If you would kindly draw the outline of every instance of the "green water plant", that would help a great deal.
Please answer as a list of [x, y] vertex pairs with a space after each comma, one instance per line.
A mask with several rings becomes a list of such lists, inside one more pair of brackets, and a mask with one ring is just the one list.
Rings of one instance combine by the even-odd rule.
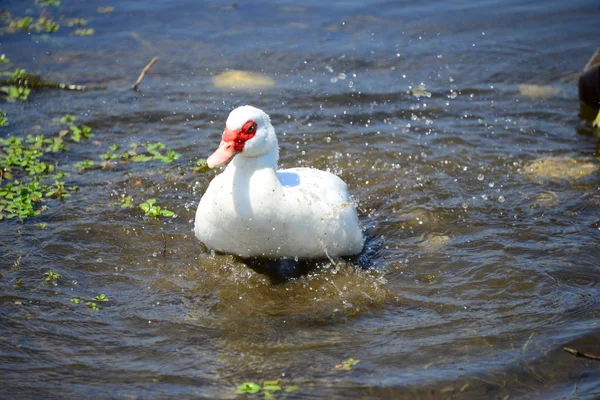
[[59, 0], [37, 0], [35, 1], [36, 5], [37, 5], [41, 7], [51, 6], [58, 7], [61, 5], [61, 1]]
[[45, 194], [46, 197], [63, 200], [67, 197], [71, 196], [72, 192], [79, 190], [80, 189], [76, 186], [65, 187], [65, 183], [57, 180], [54, 183]]
[[352, 358], [350, 358], [340, 363], [342, 364], [336, 364], [333, 369], [336, 370], [344, 370], [348, 371], [353, 369], [351, 368], [360, 362], [360, 360], [356, 360]]
[[66, 146], [60, 137], [48, 137], [41, 135], [29, 135], [25, 139], [14, 136], [0, 139], [0, 220], [15, 218], [23, 219], [37, 216], [48, 208], [43, 199], [63, 199], [69, 196], [73, 192], [79, 189], [75, 186], [67, 186], [61, 179], [69, 175], [65, 171], [56, 171], [57, 163], [48, 155], [66, 150]]
[[8, 27], [9, 31], [34, 31], [40, 33], [53, 33], [59, 30], [60, 25], [50, 18], [43, 15], [36, 20], [30, 16], [19, 17], [14, 19], [11, 19]]
[[74, 123], [77, 119], [78, 118], [70, 114], [66, 114], [65, 116], [61, 117], [58, 121], [63, 124], [67, 124], [70, 125]]
[[123, 163], [132, 162], [138, 163], [138, 162], [161, 161], [165, 163], [170, 163], [180, 158], [181, 155], [172, 150], [167, 149], [166, 144], [159, 142], [150, 142], [143, 144], [133, 143], [128, 146], [131, 148], [122, 152], [117, 152], [122, 148], [117, 144], [112, 144], [101, 158], [106, 161], [118, 160]]
[[70, 137], [73, 142], [79, 143], [83, 139], [88, 139], [95, 136], [92, 131], [90, 127], [86, 125], [77, 126], [71, 123], [68, 127], [68, 129], [62, 130], [59, 133], [59, 137]]
[[300, 390], [300, 387], [296, 385], [290, 385], [287, 381], [279, 379], [273, 380], [267, 380], [263, 381], [262, 385], [256, 383], [251, 381], [245, 382], [241, 384], [236, 387], [236, 394], [256, 394], [261, 392], [266, 400], [274, 398], [273, 393], [284, 390], [283, 391], [287, 393], [296, 392]]
[[26, 17], [17, 18], [12, 20], [9, 25], [9, 29], [15, 31], [13, 30], [17, 30], [28, 31], [33, 25], [34, 19], [30, 16], [24, 16]]
[[74, 164], [74, 167], [80, 171], [82, 171], [92, 169], [96, 167], [97, 165], [96, 163], [90, 160], [86, 159], [85, 160], [78, 162]]
[[86, 19], [80, 18], [74, 18], [67, 21], [67, 25], [70, 27], [80, 26], [84, 26], [87, 25], [88, 21]]
[[142, 211], [144, 211], [146, 216], [153, 217], [161, 217], [159, 216], [168, 217], [172, 217], [175, 213], [166, 209], [162, 209], [159, 205], [155, 205], [157, 199], [149, 199], [143, 203], [139, 206]]
[[83, 29], [79, 28], [81, 29], [76, 29], [73, 33], [74, 35], [79, 36], [89, 36], [94, 35], [95, 31], [93, 28]]
[[0, 109], [0, 127], [3, 127], [8, 125], [8, 119], [4, 111]]
[[245, 382], [237, 386], [236, 391], [237, 394], [253, 394], [257, 393], [261, 390], [261, 386], [253, 382]]
[[90, 310], [95, 311], [101, 310], [98, 303], [106, 302], [110, 300], [105, 294], [101, 294], [96, 296], [92, 299], [88, 299], [81, 297], [74, 297], [70, 299], [70, 302], [77, 305], [84, 303]]
[[54, 271], [55, 270], [50, 270], [44, 274], [46, 282], [50, 283], [54, 283], [60, 279], [61, 275]]
[[18, 100], [23, 102], [27, 100], [30, 93], [31, 93], [31, 89], [21, 86], [14, 86], [6, 86], [0, 87], [0, 90], [6, 94], [6, 100], [10, 102], [14, 102]]
[[203, 173], [209, 171], [210, 171], [210, 169], [207, 163], [206, 159], [199, 159], [195, 164], [195, 165], [193, 168], [193, 172], [199, 173]]
[[10, 63], [10, 59], [3, 53], [1, 54], [0, 55], [0, 64], [5, 64]]
[[130, 208], [134, 207], [132, 196], [126, 196], [121, 203], [121, 208]]

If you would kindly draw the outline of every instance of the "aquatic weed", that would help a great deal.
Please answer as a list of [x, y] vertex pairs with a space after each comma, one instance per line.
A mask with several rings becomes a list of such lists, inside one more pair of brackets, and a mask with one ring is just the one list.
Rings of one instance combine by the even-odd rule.
[[7, 94], [6, 101], [13, 102], [19, 100], [23, 102], [27, 100], [30, 93], [31, 93], [31, 89], [26, 87], [18, 86], [4, 86], [0, 88], [0, 90]]
[[37, 0], [35, 1], [36, 5], [37, 5], [41, 7], [50, 6], [58, 7], [61, 5], [61, 1], [59, 0]]
[[44, 274], [46, 282], [50, 283], [54, 283], [60, 279], [61, 275], [53, 270], [44, 273]]
[[74, 167], [80, 171], [88, 170], [96, 167], [97, 165], [96, 163], [90, 160], [86, 159], [85, 160], [78, 162], [74, 164]]
[[165, 163], [170, 163], [180, 158], [181, 155], [172, 150], [168, 150], [165, 144], [160, 142], [149, 142], [143, 145], [135, 143], [130, 144], [131, 150], [126, 150], [119, 154], [117, 152], [120, 148], [119, 144], [112, 144], [101, 158], [106, 161], [112, 161], [118, 159], [122, 162], [136, 162], [161, 161]]
[[265, 399], [270, 399], [274, 398], [273, 393], [284, 390], [283, 391], [287, 393], [297, 392], [301, 388], [297, 385], [290, 385], [286, 380], [278, 379], [273, 380], [267, 380], [263, 381], [262, 386], [256, 383], [251, 381], [242, 383], [236, 387], [236, 394], [254, 394], [258, 393], [262, 391]]
[[149, 199], [143, 203], [139, 206], [142, 211], [144, 211], [146, 216], [155, 217], [163, 216], [166, 217], [172, 217], [175, 213], [166, 209], [162, 209], [159, 205], [154, 205], [157, 199]]
[[73, 33], [73, 35], [80, 36], [89, 36], [94, 35], [95, 31], [93, 28], [89, 28], [87, 29], [76, 29]]
[[109, 298], [103, 293], [97, 296], [96, 296], [92, 299], [88, 299], [81, 297], [74, 297], [70, 299], [70, 302], [77, 305], [81, 304], [83, 302], [90, 310], [95, 311], [99, 311], [101, 307], [97, 304], [100, 302], [109, 302]]
[[333, 369], [336, 370], [343, 370], [348, 371], [353, 369], [351, 368], [360, 362], [360, 360], [356, 360], [352, 358], [350, 358], [340, 363], [342, 364], [336, 364]]
[[88, 20], [81, 18], [75, 18], [67, 21], [67, 25], [70, 27], [80, 26], [84, 26], [87, 25]]

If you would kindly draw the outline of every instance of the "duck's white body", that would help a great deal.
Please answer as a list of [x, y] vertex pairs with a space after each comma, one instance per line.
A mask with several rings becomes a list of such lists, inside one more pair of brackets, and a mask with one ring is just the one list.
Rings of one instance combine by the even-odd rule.
[[[207, 160], [211, 167], [225, 162], [234, 155], [233, 159], [224, 172], [213, 179], [200, 202], [195, 218], [195, 233], [198, 239], [211, 249], [244, 257], [258, 256], [292, 258], [319, 258], [354, 255], [362, 250], [364, 241], [355, 206], [350, 197], [346, 184], [338, 177], [328, 172], [307, 168], [295, 168], [277, 171], [278, 147], [276, 138], [268, 116], [260, 110], [249, 106], [243, 106], [231, 112], [227, 125], [220, 148]], [[247, 132], [250, 121], [255, 127]]]

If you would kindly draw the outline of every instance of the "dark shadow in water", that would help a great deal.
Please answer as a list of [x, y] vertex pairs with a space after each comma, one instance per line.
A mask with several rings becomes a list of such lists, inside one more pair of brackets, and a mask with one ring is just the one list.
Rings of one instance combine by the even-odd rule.
[[580, 108], [578, 116], [581, 120], [585, 121], [585, 125], [582, 126], [577, 129], [577, 133], [587, 136], [597, 137], [597, 129], [592, 127], [592, 123], [598, 114], [598, 110], [583, 103], [580, 103]]
[[[258, 273], [268, 276], [274, 284], [284, 283], [292, 279], [296, 279], [317, 269], [319, 265], [323, 265], [330, 262], [328, 258], [306, 260], [282, 259], [273, 259], [256, 257], [252, 258], [241, 259], [239, 260]], [[376, 264], [377, 258], [377, 254], [383, 246], [382, 240], [366, 233], [365, 245], [362, 252], [356, 256], [348, 257], [341, 257], [341, 259], [349, 261], [362, 269], [370, 269]]]

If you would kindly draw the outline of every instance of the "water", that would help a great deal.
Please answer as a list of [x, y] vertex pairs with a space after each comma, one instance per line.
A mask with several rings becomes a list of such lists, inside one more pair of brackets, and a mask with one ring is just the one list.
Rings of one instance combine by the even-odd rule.
[[[240, 382], [283, 378], [300, 391], [275, 396], [294, 398], [596, 397], [600, 392], [598, 363], [570, 356], [561, 350], [564, 345], [598, 354], [600, 197], [597, 166], [598, 136], [577, 99], [576, 76], [596, 47], [600, 9], [595, 1], [506, 2], [360, 2], [254, 3], [129, 1], [115, 2], [113, 13], [96, 12], [110, 3], [65, 1], [49, 15], [88, 19], [96, 34], [78, 38], [64, 22], [56, 34], [2, 33], [0, 50], [13, 61], [5, 70], [21, 67], [53, 81], [107, 86], [105, 90], [83, 92], [35, 91], [27, 103], [2, 104], [10, 122], [0, 135], [51, 134], [60, 129], [52, 120], [69, 112], [94, 129], [94, 141], [68, 149], [64, 163], [98, 159], [111, 145], [160, 140], [183, 156], [176, 163], [122, 163], [109, 170], [74, 171], [67, 182], [82, 189], [67, 200], [49, 202], [50, 209], [31, 221], [0, 221], [0, 348], [1, 398], [232, 398]], [[363, 260], [310, 263], [265, 275], [268, 265], [203, 252], [191, 230], [196, 205], [212, 176], [190, 173], [191, 164], [215, 150], [229, 110], [247, 102], [269, 112], [280, 137], [282, 167], [311, 166], [340, 174], [358, 201], [361, 221], [370, 239]], [[215, 88], [212, 78], [228, 69], [258, 72], [274, 80], [274, 86], [253, 90]], [[126, 194], [137, 204], [151, 197], [178, 215], [171, 219], [147, 219], [139, 209], [119, 209]], [[31, 1], [6, 1], [1, 5], [13, 15], [40, 14]], [[96, 312], [70, 302], [73, 297], [90, 299], [102, 292], [110, 299]], [[161, 56], [136, 93], [129, 89], [146, 63]], [[361, 360], [351, 371], [335, 371], [334, 366], [349, 358]], [[46, 283], [42, 274], [52, 269], [62, 275], [55, 285]]]

